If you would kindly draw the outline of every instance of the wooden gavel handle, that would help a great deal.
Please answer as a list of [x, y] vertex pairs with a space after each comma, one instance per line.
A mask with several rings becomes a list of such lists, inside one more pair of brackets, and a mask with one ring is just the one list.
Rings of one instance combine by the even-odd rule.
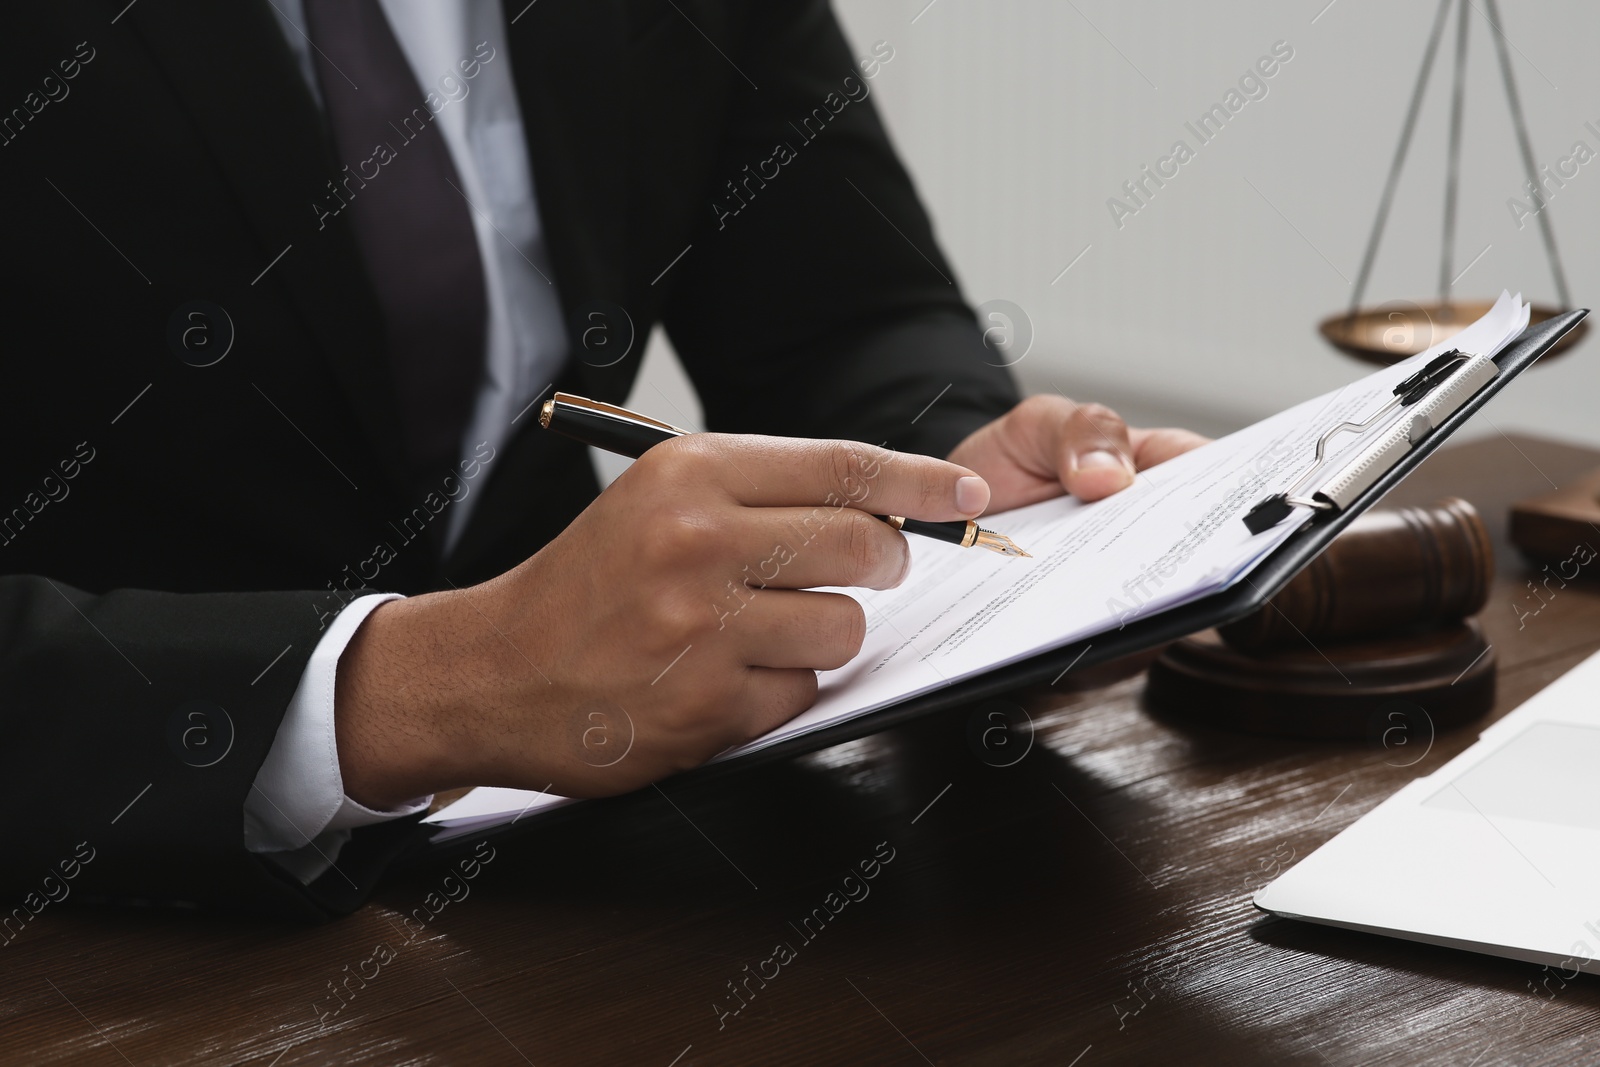
[[1370, 512], [1355, 520], [1327, 549], [1258, 612], [1218, 629], [1221, 636], [1232, 648], [1253, 652], [1314, 642], [1374, 638], [1458, 621], [1478, 612], [1486, 602], [1494, 572], [1493, 552], [1487, 529], [1473, 505], [1453, 497], [1432, 506]]

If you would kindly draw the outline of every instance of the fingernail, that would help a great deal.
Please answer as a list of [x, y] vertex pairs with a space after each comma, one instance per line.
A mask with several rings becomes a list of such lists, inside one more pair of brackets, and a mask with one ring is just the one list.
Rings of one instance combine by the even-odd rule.
[[1105, 450], [1094, 450], [1078, 455], [1075, 466], [1079, 470], [1118, 469], [1128, 473], [1128, 465], [1119, 455]]
[[955, 486], [955, 499], [958, 512], [975, 516], [982, 513], [990, 500], [990, 492], [986, 482], [982, 478], [975, 476], [965, 476], [958, 479]]
[[912, 558], [910, 548], [906, 540], [902, 538], [903, 560], [901, 569], [890, 588], [895, 588], [901, 585], [909, 575], [912, 565]]

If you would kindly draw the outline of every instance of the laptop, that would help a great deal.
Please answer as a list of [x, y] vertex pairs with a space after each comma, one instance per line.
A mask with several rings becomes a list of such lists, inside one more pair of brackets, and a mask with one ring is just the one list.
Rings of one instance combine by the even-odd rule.
[[1407, 785], [1256, 894], [1255, 906], [1274, 915], [1600, 974], [1600, 683], [1600, 653], [1596, 653], [1487, 729], [1476, 743], [1436, 771]]

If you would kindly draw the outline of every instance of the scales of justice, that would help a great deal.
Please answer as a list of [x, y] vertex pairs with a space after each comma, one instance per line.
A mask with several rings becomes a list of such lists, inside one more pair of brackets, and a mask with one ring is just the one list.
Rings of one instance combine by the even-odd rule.
[[[1466, 59], [1471, 0], [1440, 0], [1347, 311], [1328, 316], [1319, 326], [1322, 336], [1342, 352], [1371, 363], [1392, 364], [1446, 340], [1487, 312], [1492, 300], [1455, 298], [1452, 294]], [[1438, 295], [1436, 302], [1398, 302], [1362, 309], [1361, 303], [1391, 207], [1432, 69], [1453, 6], [1456, 12], [1453, 70]], [[1518, 503], [1512, 512], [1511, 539], [1527, 555], [1542, 562], [1570, 557], [1575, 543], [1600, 542], [1600, 471], [1598, 467], [1567, 487]], [[1531, 320], [1535, 324], [1571, 309], [1572, 301], [1544, 196], [1547, 191], [1536, 166], [1496, 0], [1484, 0], [1504, 89], [1536, 219], [1561, 306], [1533, 304]], [[1586, 320], [1575, 327], [1542, 358], [1548, 360], [1560, 356], [1582, 340], [1589, 328]]]
[[[1466, 501], [1453, 498], [1429, 506], [1365, 514], [1259, 611], [1210, 632], [1175, 641], [1149, 668], [1144, 701], [1152, 712], [1216, 728], [1282, 736], [1390, 742], [1406, 735], [1461, 725], [1484, 716], [1494, 704], [1497, 660], [1476, 619], [1495, 583], [1492, 539], [1481, 515]], [[1470, 0], [1440, 0], [1348, 309], [1321, 322], [1321, 334], [1340, 351], [1369, 362], [1390, 365], [1445, 342], [1487, 312], [1493, 301], [1457, 299], [1452, 295], [1459, 174]], [[1363, 309], [1361, 303], [1452, 6], [1457, 16], [1438, 300], [1424, 303], [1400, 301]], [[1600, 544], [1600, 475], [1599, 468], [1567, 487], [1513, 507], [1511, 540], [1539, 566], [1572, 557], [1575, 545]], [[1530, 195], [1541, 188], [1495, 0], [1484, 0], [1498, 53], [1500, 71]], [[1572, 306], [1547, 207], [1540, 196], [1536, 215], [1561, 307], [1534, 304], [1530, 319], [1540, 323]], [[1547, 360], [1572, 348], [1587, 330], [1581, 321], [1543, 357]]]

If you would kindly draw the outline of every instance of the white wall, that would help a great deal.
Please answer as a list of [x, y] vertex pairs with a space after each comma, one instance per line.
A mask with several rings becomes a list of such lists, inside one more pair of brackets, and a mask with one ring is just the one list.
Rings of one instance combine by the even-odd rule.
[[[928, 205], [969, 300], [1009, 299], [1027, 311], [1037, 335], [1032, 352], [1015, 368], [1028, 388], [1104, 400], [1132, 417], [1184, 422], [1210, 432], [1226, 431], [1366, 372], [1364, 366], [1331, 350], [1314, 330], [1318, 320], [1346, 306], [1433, 15], [1433, 0], [1212, 0], [834, 0], [859, 55], [884, 39], [896, 56], [870, 84]], [[1503, 286], [1553, 304], [1556, 295], [1534, 222], [1518, 230], [1505, 202], [1521, 192], [1521, 171], [1483, 0], [1473, 0], [1456, 271], [1489, 246], [1457, 285], [1463, 296], [1495, 296]], [[1501, 1], [1501, 11], [1538, 163], [1553, 163], [1579, 139], [1600, 153], [1600, 139], [1583, 124], [1600, 125], [1600, 5], [1590, 0]], [[1434, 296], [1437, 284], [1453, 22], [1451, 18], [1369, 291], [1369, 302]], [[1524, 429], [1600, 445], [1600, 340], [1593, 339], [1515, 384], [1483, 413], [1501, 430]], [[1105, 204], [1145, 164], [1154, 165], [1195, 120], [1281, 39], [1295, 53], [1244, 108], [1119, 230]], [[1600, 302], [1600, 162], [1599, 158], [1580, 169], [1549, 205], [1576, 304]], [[657, 353], [638, 401], [661, 408], [660, 387], [683, 407], [683, 387]], [[1088, 245], [1090, 250], [1064, 276], [1059, 273]]]

